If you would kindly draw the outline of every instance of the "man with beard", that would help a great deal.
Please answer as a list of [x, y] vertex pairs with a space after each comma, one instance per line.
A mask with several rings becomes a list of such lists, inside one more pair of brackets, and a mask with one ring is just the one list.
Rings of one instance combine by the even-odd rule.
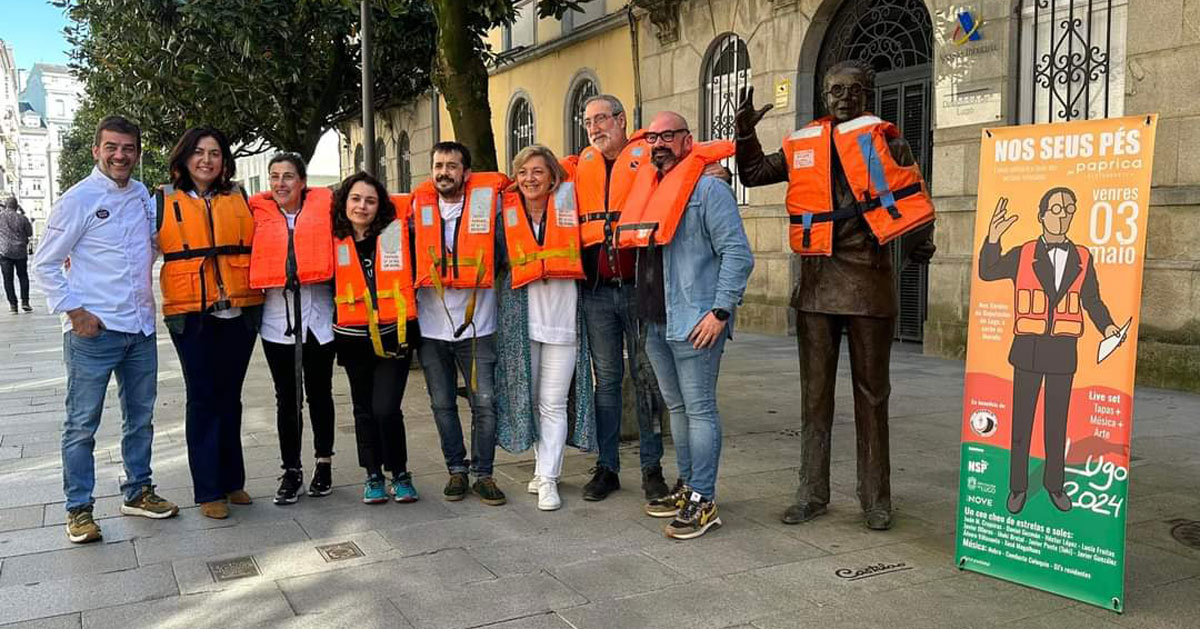
[[644, 510], [652, 517], [673, 518], [663, 531], [668, 537], [680, 540], [695, 539], [721, 524], [714, 498], [721, 446], [721, 424], [716, 401], [717, 376], [725, 340], [731, 336], [735, 307], [740, 304], [754, 261], [732, 190], [724, 181], [704, 174], [706, 166], [729, 154], [729, 142], [695, 144], [685, 119], [675, 112], [663, 112], [654, 117], [645, 136], [655, 171], [639, 172], [617, 227], [617, 246], [639, 248], [637, 270], [638, 314], [646, 323], [646, 349], [670, 414], [679, 478], [671, 495], [648, 503]]
[[[412, 222], [414, 233], [416, 299], [422, 340], [419, 351], [449, 477], [443, 492], [444, 500], [459, 501], [472, 489], [486, 505], [503, 505], [507, 499], [492, 477], [496, 435], [496, 417], [494, 405], [496, 298], [493, 287], [494, 265], [495, 212], [502, 188], [509, 182], [501, 173], [472, 173], [468, 147], [456, 142], [439, 142], [431, 149], [432, 177], [413, 191]], [[465, 448], [457, 407], [457, 375], [460, 371], [466, 383], [472, 418], [470, 459]], [[468, 471], [475, 481], [469, 484]], [[405, 210], [397, 208], [398, 217]]]
[[[34, 263], [35, 275], [46, 294], [49, 311], [63, 314], [64, 353], [67, 375], [66, 419], [61, 440], [68, 539], [77, 544], [101, 539], [101, 530], [92, 517], [95, 477], [93, 452], [108, 383], [115, 372], [123, 417], [121, 450], [124, 473], [122, 514], [159, 519], [177, 515], [178, 507], [156, 495], [151, 480], [152, 417], [157, 390], [157, 352], [152, 268], [155, 256], [152, 240], [157, 215], [145, 185], [130, 178], [141, 151], [140, 128], [123, 118], [112, 115], [99, 123], [92, 152], [97, 164], [90, 175], [67, 191], [54, 207]], [[63, 267], [70, 258], [70, 272]]]
[[887, 431], [890, 351], [898, 308], [891, 251], [884, 244], [906, 233], [904, 258], [926, 263], [934, 253], [932, 238], [933, 208], [909, 147], [894, 126], [866, 112], [866, 103], [874, 89], [874, 69], [861, 61], [847, 61], [831, 66], [823, 80], [825, 105], [830, 114], [790, 134], [779, 152], [764, 155], [754, 127], [772, 105], [755, 110], [750, 87], [736, 115], [738, 172], [742, 183], [751, 187], [789, 181], [786, 203], [790, 217], [789, 238], [792, 249], [801, 255], [799, 279], [791, 295], [796, 314], [802, 396], [800, 485], [796, 501], [781, 517], [787, 525], [808, 521], [826, 512], [830, 496], [830, 450], [838, 356], [843, 329], [848, 332], [857, 438], [858, 495], [868, 528], [882, 530], [891, 527], [890, 468]]

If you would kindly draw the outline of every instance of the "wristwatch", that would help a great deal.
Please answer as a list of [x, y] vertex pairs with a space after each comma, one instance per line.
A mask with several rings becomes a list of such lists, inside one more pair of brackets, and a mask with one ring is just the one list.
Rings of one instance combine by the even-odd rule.
[[724, 322], [728, 320], [731, 314], [729, 311], [722, 308], [713, 308], [711, 312], [717, 320]]

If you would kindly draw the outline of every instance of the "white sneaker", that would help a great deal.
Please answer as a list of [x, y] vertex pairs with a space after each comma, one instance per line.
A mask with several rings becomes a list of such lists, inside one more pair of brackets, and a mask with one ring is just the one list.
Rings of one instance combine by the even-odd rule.
[[551, 511], [559, 509], [562, 504], [558, 491], [556, 479], [540, 479], [538, 486], [538, 509], [545, 511]]
[[538, 494], [539, 480], [538, 476], [534, 475], [527, 485], [527, 493], [536, 495]]

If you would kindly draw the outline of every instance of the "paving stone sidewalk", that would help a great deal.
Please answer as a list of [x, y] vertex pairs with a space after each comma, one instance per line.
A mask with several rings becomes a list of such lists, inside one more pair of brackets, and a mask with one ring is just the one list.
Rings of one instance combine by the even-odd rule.
[[[847, 357], [842, 355], [833, 450], [834, 497], [828, 517], [790, 528], [777, 520], [795, 488], [798, 457], [798, 371], [794, 339], [741, 334], [728, 346], [719, 385], [725, 437], [718, 492], [724, 528], [694, 542], [671, 542], [660, 533], [663, 522], [642, 516], [636, 443], [622, 448], [622, 490], [599, 504], [578, 497], [594, 458], [569, 451], [562, 480], [563, 510], [543, 514], [523, 489], [532, 469], [531, 456], [497, 455], [497, 477], [511, 503], [489, 508], [473, 498], [450, 504], [439, 499], [444, 470], [422, 375], [413, 371], [404, 403], [412, 469], [422, 500], [412, 505], [363, 506], [346, 378], [340, 368], [334, 373], [338, 420], [333, 495], [281, 508], [270, 503], [279, 475], [273, 391], [261, 350], [256, 352], [244, 392], [244, 443], [251, 507], [235, 507], [228, 521], [202, 518], [192, 503], [183, 427], [184, 396], [178, 361], [164, 329], [159, 331], [160, 368], [153, 467], [160, 493], [184, 506], [180, 517], [162, 522], [120, 516], [120, 413], [113, 386], [96, 443], [96, 513], [104, 533], [104, 543], [77, 547], [65, 539], [59, 443], [65, 382], [58, 323], [38, 297], [35, 315], [0, 315], [0, 626], [25, 628], [368, 627], [551, 629], [582, 628], [988, 627], [1200, 627], [1200, 552], [1176, 543], [1169, 531], [1178, 519], [1200, 520], [1200, 396], [1139, 388], [1131, 476], [1126, 615], [1119, 615], [953, 568], [962, 363], [922, 356], [914, 346], [898, 345], [894, 353], [891, 434], [896, 527], [889, 532], [868, 532], [859, 521], [855, 493], [854, 432]], [[840, 579], [836, 570], [904, 562], [911, 569], [853, 582]], [[663, 463], [674, 466], [671, 445]]]

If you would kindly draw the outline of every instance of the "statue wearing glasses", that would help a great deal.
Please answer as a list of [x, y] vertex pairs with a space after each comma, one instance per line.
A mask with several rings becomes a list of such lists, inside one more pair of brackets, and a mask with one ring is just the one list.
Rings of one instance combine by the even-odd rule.
[[[858, 497], [869, 529], [883, 530], [891, 527], [890, 467], [888, 434], [889, 360], [898, 307], [891, 250], [877, 241], [861, 214], [833, 220], [831, 255], [804, 255], [799, 258], [800, 273], [790, 300], [795, 310], [802, 393], [802, 433], [800, 482], [796, 501], [781, 517], [786, 524], [799, 524], [825, 513], [829, 499], [830, 434], [832, 425], [839, 347], [843, 331], [848, 332], [857, 438]], [[754, 129], [771, 105], [755, 110], [752, 88], [747, 89], [736, 114], [738, 175], [744, 186], [759, 186], [789, 181], [789, 166], [800, 168], [811, 164], [811, 155], [793, 154], [792, 164], [784, 150], [765, 156]], [[834, 126], [865, 116], [868, 98], [874, 93], [874, 71], [868, 64], [854, 61], [835, 64], [824, 77], [824, 102]], [[907, 260], [926, 263], [934, 253], [932, 222], [899, 241]], [[835, 211], [852, 213], [857, 203], [835, 151], [830, 165]], [[898, 137], [887, 141], [891, 158], [902, 167], [916, 163], [906, 141]]]

